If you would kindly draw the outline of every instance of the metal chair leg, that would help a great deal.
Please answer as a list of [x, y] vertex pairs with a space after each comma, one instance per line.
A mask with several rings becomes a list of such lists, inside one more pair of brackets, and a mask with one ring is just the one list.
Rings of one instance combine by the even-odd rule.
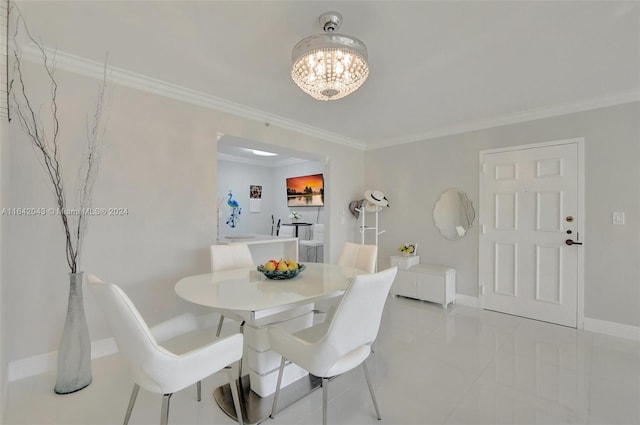
[[201, 381], [198, 381], [197, 384], [197, 401], [200, 402], [201, 400]]
[[363, 362], [362, 365], [364, 372], [365, 377], [371, 396], [374, 406], [378, 421], [379, 420], [381, 420], [381, 417], [376, 399], [368, 370], [368, 368], [365, 362]]
[[327, 415], [328, 393], [328, 382], [329, 382], [328, 378], [322, 378], [323, 400], [322, 412], [323, 416], [323, 425], [327, 425]]
[[[242, 357], [239, 361], [239, 365], [238, 370], [239, 370], [238, 375], [239, 380], [241, 381], [242, 377]], [[245, 322], [244, 319], [241, 323], [240, 328], [240, 334], [244, 335], [244, 330]]]
[[219, 337], [223, 324], [224, 320], [224, 315], [221, 315], [220, 318], [216, 334], [216, 337]]
[[235, 379], [233, 373], [232, 368], [228, 368], [227, 371], [229, 379], [229, 383], [232, 395], [234, 405], [236, 412], [236, 414], [239, 425], [243, 425], [242, 411], [239, 399], [238, 392]]
[[126, 413], [124, 420], [123, 425], [128, 425], [129, 420], [139, 391], [140, 387], [138, 384], [134, 384], [130, 398], [129, 404]]
[[272, 409], [270, 416], [273, 419], [275, 416], [276, 408], [280, 390], [285, 362], [286, 361], [284, 357], [282, 357], [276, 386], [276, 389], [273, 402]]
[[168, 425], [169, 408], [170, 398], [174, 394], [170, 393], [169, 394], [165, 394], [163, 395], [161, 411], [161, 419], [160, 424], [163, 425]]

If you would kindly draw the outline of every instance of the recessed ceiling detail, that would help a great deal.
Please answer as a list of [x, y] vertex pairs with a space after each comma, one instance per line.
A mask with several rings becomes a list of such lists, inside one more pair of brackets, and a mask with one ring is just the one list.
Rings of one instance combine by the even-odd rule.
[[254, 149], [250, 151], [257, 156], [269, 157], [273, 156], [277, 156], [278, 154], [270, 152], [259, 150]]

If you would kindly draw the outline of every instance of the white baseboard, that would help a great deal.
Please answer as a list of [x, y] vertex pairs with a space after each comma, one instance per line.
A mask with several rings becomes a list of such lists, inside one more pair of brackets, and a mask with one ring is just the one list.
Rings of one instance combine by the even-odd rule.
[[462, 294], [456, 294], [456, 303], [458, 304], [472, 307], [479, 308], [479, 299], [478, 297], [470, 296]]
[[[583, 318], [583, 324], [584, 330], [637, 341], [640, 341], [640, 327], [629, 325], [590, 318]], [[462, 294], [456, 294], [456, 303], [467, 306], [479, 308], [479, 298]]]
[[[7, 373], [9, 382], [52, 371], [57, 370], [57, 351], [50, 352], [21, 359], [9, 363]], [[92, 342], [91, 347], [91, 358], [95, 359], [116, 353], [118, 350], [114, 337], [112, 337]], [[217, 326], [220, 315], [216, 313], [209, 313], [198, 316], [198, 320], [200, 327], [205, 328]]]
[[[13, 361], [8, 363], [8, 381], [10, 382], [54, 370], [57, 368], [57, 351], [50, 352]], [[95, 359], [118, 352], [115, 339], [112, 337], [92, 342], [91, 347], [92, 359]]]
[[609, 335], [633, 340], [640, 341], [640, 327], [633, 326], [619, 323], [600, 320], [585, 317], [583, 322], [584, 326], [584, 330], [589, 331], [606, 334]]

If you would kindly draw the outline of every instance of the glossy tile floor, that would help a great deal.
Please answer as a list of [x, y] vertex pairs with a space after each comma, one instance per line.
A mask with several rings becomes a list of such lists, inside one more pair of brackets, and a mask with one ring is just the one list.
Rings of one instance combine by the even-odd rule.
[[[388, 298], [376, 351], [368, 361], [383, 420], [376, 421], [361, 367], [330, 382], [329, 423], [334, 424], [603, 424], [640, 424], [640, 343], [458, 305], [445, 310], [438, 305], [401, 298]], [[95, 360], [93, 366], [94, 382], [87, 388], [73, 395], [57, 396], [52, 391], [55, 381], [53, 373], [10, 383], [6, 424], [117, 424], [122, 422], [132, 384], [118, 354]], [[182, 390], [171, 399], [170, 424], [230, 424], [235, 423], [221, 412], [209, 396], [214, 388], [226, 380], [222, 372], [203, 381], [203, 402], [196, 402], [195, 387]], [[321, 391], [315, 391], [264, 424], [321, 424]], [[130, 424], [158, 424], [160, 415], [160, 396], [141, 391]], [[233, 324], [225, 324], [225, 331], [233, 331]]]

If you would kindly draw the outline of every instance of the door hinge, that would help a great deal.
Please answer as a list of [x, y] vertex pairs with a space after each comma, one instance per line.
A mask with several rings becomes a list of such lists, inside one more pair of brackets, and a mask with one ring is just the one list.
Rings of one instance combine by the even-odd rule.
[[484, 285], [480, 285], [480, 295], [484, 295], [485, 293], [485, 287]]
[[486, 174], [486, 163], [482, 163], [482, 173], [485, 174]]

